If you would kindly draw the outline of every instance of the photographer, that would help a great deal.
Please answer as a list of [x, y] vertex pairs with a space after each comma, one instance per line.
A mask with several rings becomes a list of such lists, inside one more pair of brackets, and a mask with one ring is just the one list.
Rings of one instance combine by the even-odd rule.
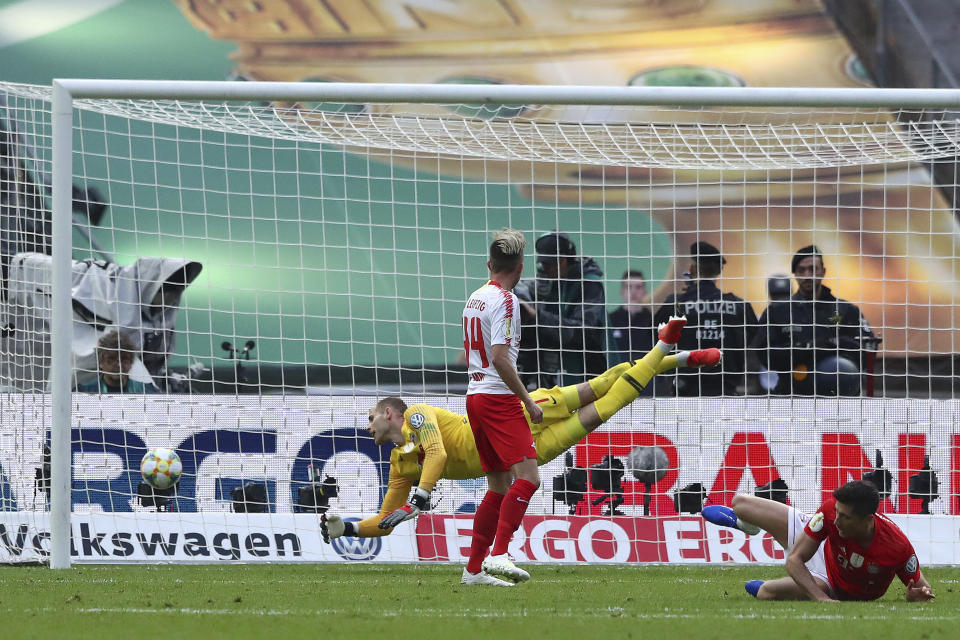
[[749, 351], [754, 370], [761, 371], [761, 388], [776, 394], [858, 395], [860, 391], [860, 375], [865, 357], [864, 348], [876, 343], [877, 339], [856, 305], [835, 297], [822, 282], [826, 272], [821, 251], [813, 244], [800, 249], [792, 259], [791, 269], [797, 282], [797, 292], [785, 301], [771, 302], [760, 318], [759, 325]]

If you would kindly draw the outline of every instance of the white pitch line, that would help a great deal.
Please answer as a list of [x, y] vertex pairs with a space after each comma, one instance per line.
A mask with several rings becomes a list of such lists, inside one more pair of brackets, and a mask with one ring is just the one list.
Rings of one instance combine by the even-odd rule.
[[[401, 612], [386, 611], [364, 617], [371, 619], [413, 615], [429, 618], [527, 618], [541, 613], [550, 617], [571, 618], [602, 617], [617, 617], [652, 620], [663, 619], [700, 619], [704, 618], [777, 621], [806, 620], [840, 621], [850, 619], [850, 613], [820, 614], [805, 611], [747, 614], [718, 613], [714, 614], [674, 612], [631, 612], [619, 606], [593, 610], [539, 611], [527, 609], [516, 611], [501, 611], [471, 610], [453, 611], [446, 609], [405, 609]], [[46, 613], [55, 612], [61, 615], [70, 612], [89, 614], [164, 614], [177, 613], [183, 615], [210, 616], [256, 616], [260, 617], [283, 616], [313, 616], [358, 615], [358, 609], [298, 609], [300, 610], [183, 608], [89, 607], [76, 609], [44, 607], [40, 608], [19, 609], [7, 608], [7, 614], [28, 613]], [[857, 620], [881, 621], [942, 622], [960, 620], [960, 615], [866, 615], [858, 613]]]

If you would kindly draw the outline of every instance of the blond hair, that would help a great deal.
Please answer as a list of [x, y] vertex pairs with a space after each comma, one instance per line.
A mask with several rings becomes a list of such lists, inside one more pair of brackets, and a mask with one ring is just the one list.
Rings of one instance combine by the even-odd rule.
[[493, 242], [490, 247], [489, 254], [492, 273], [498, 273], [512, 271], [522, 262], [526, 244], [526, 240], [522, 232], [505, 226], [501, 231], [495, 232]]

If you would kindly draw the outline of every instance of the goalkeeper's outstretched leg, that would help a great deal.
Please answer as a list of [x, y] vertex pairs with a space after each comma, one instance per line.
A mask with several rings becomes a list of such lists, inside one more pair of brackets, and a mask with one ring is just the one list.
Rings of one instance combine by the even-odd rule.
[[[583, 383], [560, 388], [560, 392], [565, 398], [568, 408], [572, 411], [588, 405], [607, 394], [610, 388], [619, 377], [641, 360], [619, 363], [602, 374]], [[722, 358], [722, 351], [716, 348], [710, 348], [701, 350], [687, 350], [664, 356], [656, 368], [656, 375], [681, 367], [691, 367], [695, 368], [718, 365]], [[650, 384], [648, 379], [643, 386]]]
[[[657, 373], [663, 361], [674, 350], [687, 323], [686, 316], [674, 317], [661, 326], [657, 333], [658, 343], [642, 358], [634, 362], [623, 362], [586, 382], [559, 389], [570, 411], [580, 410], [563, 421], [571, 435], [582, 437], [608, 420], [618, 411], [634, 401]], [[671, 365], [676, 366], [676, 356], [671, 356]]]
[[[682, 366], [700, 367], [717, 365], [722, 358], [722, 352], [715, 348], [670, 354], [686, 323], [686, 317], [674, 317], [659, 329], [657, 345], [640, 360], [618, 364], [601, 375], [586, 382], [560, 389], [569, 410], [576, 411], [557, 425], [558, 431], [567, 431], [558, 437], [571, 445], [593, 431], [619, 411], [635, 400], [655, 375]], [[550, 458], [544, 457], [539, 463], [545, 462]]]

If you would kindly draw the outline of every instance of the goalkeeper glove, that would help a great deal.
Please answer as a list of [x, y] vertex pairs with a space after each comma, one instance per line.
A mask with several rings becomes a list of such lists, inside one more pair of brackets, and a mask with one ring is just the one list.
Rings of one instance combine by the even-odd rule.
[[356, 537], [357, 533], [356, 527], [353, 522], [345, 522], [341, 516], [334, 514], [323, 514], [321, 518], [320, 531], [324, 542], [329, 543], [333, 539], [343, 536], [349, 536]]
[[417, 487], [406, 504], [387, 515], [378, 525], [380, 529], [390, 529], [409, 519], [413, 518], [422, 511], [429, 509], [430, 503], [430, 492]]

